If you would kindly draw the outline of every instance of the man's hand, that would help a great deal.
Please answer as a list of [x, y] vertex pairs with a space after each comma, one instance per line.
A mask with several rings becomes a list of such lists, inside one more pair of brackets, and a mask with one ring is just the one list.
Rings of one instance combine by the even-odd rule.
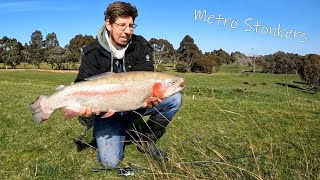
[[89, 117], [92, 116], [92, 115], [94, 111], [97, 116], [98, 115], [100, 114], [100, 110], [98, 108], [97, 110], [93, 111], [91, 107], [86, 106], [82, 108], [79, 113], [79, 116]]
[[164, 101], [160, 98], [158, 97], [149, 97], [147, 101], [147, 106], [146, 104], [145, 109], [146, 107], [151, 108], [154, 106], [158, 105], [160, 103]]

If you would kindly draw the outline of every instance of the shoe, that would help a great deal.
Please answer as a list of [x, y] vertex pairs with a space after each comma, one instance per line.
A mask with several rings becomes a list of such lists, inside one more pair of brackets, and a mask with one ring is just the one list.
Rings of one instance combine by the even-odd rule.
[[159, 149], [153, 141], [149, 139], [150, 140], [145, 140], [148, 138], [143, 138], [146, 139], [142, 142], [141, 142], [139, 146], [137, 146], [137, 150], [142, 153], [147, 153], [151, 155], [152, 156], [154, 160], [161, 161], [167, 161], [168, 159], [167, 153], [163, 150]]
[[167, 161], [168, 157], [166, 152], [158, 148], [156, 144], [156, 141], [162, 137], [165, 132], [165, 127], [171, 122], [166, 119], [154, 119], [156, 120], [149, 119], [144, 127], [141, 135], [140, 136], [140, 145], [136, 148], [141, 152], [150, 154], [153, 158], [154, 159], [158, 161]]

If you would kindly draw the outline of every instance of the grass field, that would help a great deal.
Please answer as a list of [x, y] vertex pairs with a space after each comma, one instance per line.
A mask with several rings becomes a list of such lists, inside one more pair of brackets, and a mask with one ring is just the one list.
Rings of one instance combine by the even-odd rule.
[[[162, 163], [155, 162], [144, 154], [138, 152], [135, 145], [126, 146], [124, 160], [119, 166], [124, 167], [130, 162], [135, 166], [147, 169], [136, 172], [135, 176], [126, 178], [133, 179], [320, 179], [320, 95], [310, 93], [304, 89], [298, 77], [294, 75], [280, 75], [253, 73], [242, 73], [232, 65], [224, 66], [217, 74], [179, 74], [186, 78], [187, 87], [184, 91], [184, 102], [181, 109], [158, 144], [169, 152], [170, 162]], [[83, 129], [76, 119], [65, 121], [61, 111], [57, 111], [49, 120], [40, 125], [35, 124], [28, 106], [38, 96], [42, 94], [51, 94], [58, 85], [71, 83], [77, 74], [71, 72], [63, 73], [16, 70], [14, 71], [0, 70], [0, 179], [121, 179], [115, 171], [102, 172], [96, 173], [91, 171], [92, 168], [101, 168], [96, 159], [96, 150], [88, 148], [78, 153], [73, 141]], [[91, 141], [91, 131], [85, 140]]]

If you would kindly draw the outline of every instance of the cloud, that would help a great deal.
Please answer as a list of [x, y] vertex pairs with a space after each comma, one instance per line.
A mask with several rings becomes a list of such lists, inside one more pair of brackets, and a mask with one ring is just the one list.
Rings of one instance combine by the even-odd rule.
[[24, 12], [43, 11], [65, 11], [72, 10], [76, 9], [76, 6], [68, 6], [66, 3], [62, 4], [56, 1], [49, 1], [51, 2], [45, 1], [19, 1], [11, 2], [13, 1], [9, 2], [1, 2], [0, 5], [0, 12], [3, 13], [13, 13]]

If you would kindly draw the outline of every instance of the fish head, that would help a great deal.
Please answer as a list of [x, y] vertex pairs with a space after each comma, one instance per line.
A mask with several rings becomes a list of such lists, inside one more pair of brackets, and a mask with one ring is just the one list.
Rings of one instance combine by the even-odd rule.
[[181, 91], [182, 90], [186, 87], [184, 83], [185, 79], [181, 77], [175, 75], [169, 74], [161, 74], [160, 79], [159, 77], [153, 87], [153, 96], [164, 98], [169, 97], [176, 93]]

